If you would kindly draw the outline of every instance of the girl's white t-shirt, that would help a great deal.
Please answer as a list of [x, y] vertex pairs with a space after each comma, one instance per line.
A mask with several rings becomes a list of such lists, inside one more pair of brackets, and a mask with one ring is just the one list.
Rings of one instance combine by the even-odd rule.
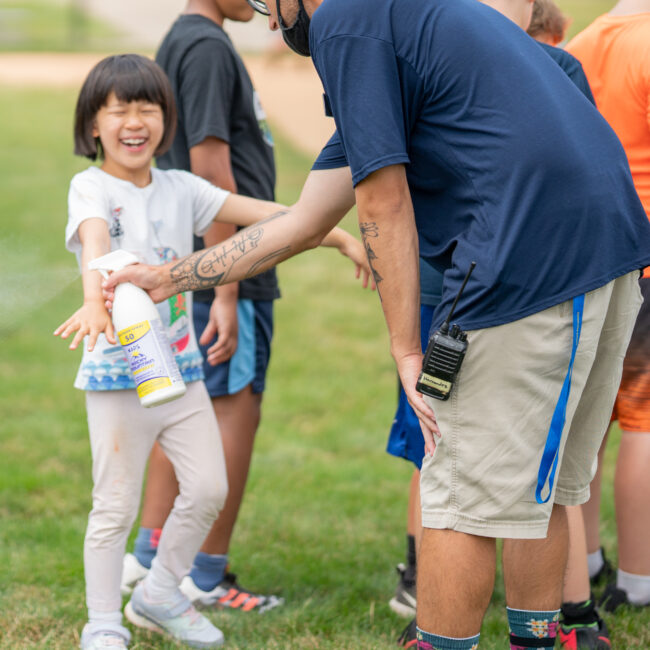
[[[81, 244], [77, 230], [83, 221], [90, 218], [101, 218], [107, 222], [111, 240], [111, 250], [123, 249], [136, 255], [142, 262], [153, 265], [161, 265], [183, 257], [193, 251], [193, 235], [202, 236], [209, 228], [230, 193], [187, 171], [152, 169], [152, 182], [142, 189], [130, 182], [112, 176], [95, 167], [91, 167], [72, 178], [68, 200], [69, 214], [65, 237], [68, 250], [75, 253], [81, 267]], [[202, 358], [195, 336], [192, 318], [192, 292], [175, 295], [157, 306], [184, 381], [189, 382], [203, 379]], [[126, 356], [120, 345], [114, 346], [101, 334], [93, 351], [89, 353], [84, 344], [82, 361], [74, 384], [76, 388], [93, 391], [135, 389]]]

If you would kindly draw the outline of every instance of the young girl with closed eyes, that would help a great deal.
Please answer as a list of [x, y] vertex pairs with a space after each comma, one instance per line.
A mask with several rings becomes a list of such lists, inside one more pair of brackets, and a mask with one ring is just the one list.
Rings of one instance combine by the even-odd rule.
[[[173, 140], [176, 118], [173, 95], [164, 72], [152, 60], [136, 55], [121, 55], [105, 58], [90, 71], [77, 100], [74, 131], [76, 154], [103, 161], [74, 176], [70, 187], [66, 247], [76, 254], [82, 273], [84, 305], [53, 333], [65, 338], [74, 333], [70, 349], [75, 349], [86, 336], [81, 364], [74, 386], [85, 391], [92, 460], [93, 500], [84, 543], [84, 557], [88, 619], [81, 637], [82, 650], [127, 648], [131, 635], [122, 623], [120, 577], [127, 536], [137, 515], [144, 471], [151, 447], [157, 440], [173, 464], [180, 491], [160, 536], [157, 556], [148, 575], [135, 589], [124, 613], [134, 625], [162, 632], [192, 647], [209, 648], [223, 644], [223, 633], [198, 612], [178, 588], [227, 496], [227, 479], [221, 440], [212, 405], [202, 380], [202, 361], [191, 320], [192, 293], [179, 294], [157, 306], [187, 389], [184, 397], [149, 410], [141, 407], [123, 350], [116, 340], [110, 315], [102, 297], [100, 273], [88, 269], [88, 262], [115, 249], [126, 249], [148, 264], [163, 264], [192, 253], [193, 235], [202, 235], [216, 219], [246, 226], [278, 211], [279, 205], [231, 194], [188, 172], [175, 170], [162, 171], [151, 167], [152, 158], [163, 153]], [[322, 242], [338, 248], [362, 268], [367, 281], [362, 244], [336, 228]]]

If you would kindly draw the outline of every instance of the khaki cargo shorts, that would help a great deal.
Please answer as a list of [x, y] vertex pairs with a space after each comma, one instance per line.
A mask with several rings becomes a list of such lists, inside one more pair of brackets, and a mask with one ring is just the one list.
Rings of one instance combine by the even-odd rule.
[[[434, 411], [442, 436], [432, 457], [425, 457], [421, 472], [421, 495], [423, 527], [449, 529], [481, 536], [505, 538], [545, 538], [553, 503], [576, 506], [589, 499], [589, 485], [596, 469], [597, 453], [609, 422], [621, 377], [623, 360], [642, 300], [638, 281], [640, 273], [635, 271], [585, 295], [582, 329], [575, 358], [554, 486], [547, 504], [538, 504], [535, 494], [539, 469], [552, 417], [568, 370], [573, 342], [573, 300], [568, 301], [522, 319], [496, 327], [468, 332], [469, 348], [449, 400], [443, 402], [425, 398]], [[548, 483], [542, 495], [548, 495]]]

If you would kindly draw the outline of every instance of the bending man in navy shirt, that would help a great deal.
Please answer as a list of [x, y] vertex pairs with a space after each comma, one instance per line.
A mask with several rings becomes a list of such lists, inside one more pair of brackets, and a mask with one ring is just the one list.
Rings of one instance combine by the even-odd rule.
[[[270, 4], [249, 0], [270, 15], [270, 27], [282, 24], [284, 36], [300, 54], [310, 52], [323, 83], [352, 175], [362, 234], [375, 274], [391, 338], [391, 350], [409, 400], [421, 421], [428, 454], [423, 464], [421, 486], [423, 532], [418, 580], [418, 631], [420, 648], [468, 650], [477, 646], [481, 622], [494, 586], [497, 537], [505, 538], [503, 560], [512, 648], [553, 647], [567, 547], [565, 506], [586, 502], [597, 451], [614, 402], [624, 353], [640, 303], [637, 270], [650, 263], [650, 226], [633, 187], [625, 154], [607, 123], [546, 53], [509, 19], [474, 0], [274, 0]], [[328, 172], [313, 172], [297, 205], [213, 248], [164, 267], [135, 267], [114, 274], [107, 288], [126, 278], [148, 289], [155, 300], [177, 292], [236, 280], [264, 269], [312, 245], [341, 217]], [[423, 362], [419, 338], [418, 253], [444, 274], [442, 302], [434, 315], [433, 328], [441, 325], [472, 261], [478, 265], [457, 306], [454, 321], [468, 333], [469, 348], [449, 401], [425, 400], [414, 388]]]

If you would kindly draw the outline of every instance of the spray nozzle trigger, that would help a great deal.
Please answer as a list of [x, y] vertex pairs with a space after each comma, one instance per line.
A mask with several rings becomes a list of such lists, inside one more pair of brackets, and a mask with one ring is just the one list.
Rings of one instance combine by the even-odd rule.
[[140, 260], [133, 254], [121, 249], [119, 249], [95, 259], [88, 263], [89, 270], [98, 270], [106, 280], [108, 277], [108, 271], [117, 271], [129, 265], [139, 263]]

